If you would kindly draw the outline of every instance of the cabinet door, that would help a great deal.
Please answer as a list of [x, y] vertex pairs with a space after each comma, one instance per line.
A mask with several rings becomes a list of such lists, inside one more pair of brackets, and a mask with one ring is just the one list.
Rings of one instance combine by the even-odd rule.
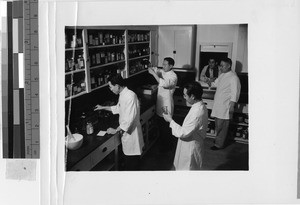
[[158, 46], [159, 58], [158, 57], [159, 61], [158, 63], [160, 67], [161, 66], [165, 57], [172, 57], [175, 61], [175, 68], [190, 68], [191, 66], [192, 52], [192, 26], [161, 26], [159, 29]]
[[174, 31], [170, 29], [166, 28], [159, 28], [158, 45], [158, 54], [159, 52], [158, 61], [158, 66], [162, 66], [163, 60], [166, 57], [170, 57], [174, 58], [174, 53], [173, 55], [174, 47]]
[[188, 30], [176, 30], [174, 33], [174, 50], [175, 52], [174, 57], [175, 63], [175, 67], [184, 68], [191, 68], [191, 46], [192, 34], [192, 30], [190, 29], [186, 29]]
[[158, 31], [156, 30], [151, 30], [151, 62], [152, 66], [156, 66], [157, 68], [158, 64]]

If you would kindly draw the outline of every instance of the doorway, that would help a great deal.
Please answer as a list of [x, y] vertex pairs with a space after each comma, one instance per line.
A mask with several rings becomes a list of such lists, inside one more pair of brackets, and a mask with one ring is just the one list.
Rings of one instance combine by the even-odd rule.
[[204, 44], [200, 44], [199, 53], [199, 80], [200, 78], [200, 74], [203, 68], [207, 65], [210, 58], [214, 58], [218, 66], [220, 63], [221, 59], [226, 58], [224, 57], [232, 58], [232, 43], [202, 43]]

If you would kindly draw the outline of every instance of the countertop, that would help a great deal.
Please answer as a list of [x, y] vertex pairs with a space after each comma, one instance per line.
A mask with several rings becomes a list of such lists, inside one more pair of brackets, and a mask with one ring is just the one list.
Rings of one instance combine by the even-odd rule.
[[[118, 126], [118, 115], [108, 115], [107, 117], [103, 118], [100, 119], [98, 123], [94, 126], [94, 133], [90, 135], [85, 134], [81, 133], [79, 134], [83, 134], [83, 143], [81, 147], [79, 149], [75, 150], [68, 150], [67, 155], [67, 171], [68, 171], [77, 163], [82, 159], [88, 155], [98, 147], [100, 146], [109, 139], [115, 135], [113, 135], [107, 134], [101, 137], [97, 135], [100, 130], [106, 131], [109, 127], [117, 128]], [[144, 113], [147, 110], [152, 106], [155, 105], [156, 96], [155, 95], [149, 96], [151, 95], [141, 95], [139, 96], [140, 104], [140, 114]]]

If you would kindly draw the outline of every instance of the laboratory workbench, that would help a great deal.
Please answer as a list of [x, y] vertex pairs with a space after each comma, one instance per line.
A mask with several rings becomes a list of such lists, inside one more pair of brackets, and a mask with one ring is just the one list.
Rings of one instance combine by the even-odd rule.
[[[94, 130], [93, 134], [89, 135], [83, 133], [83, 144], [79, 149], [75, 150], [67, 150], [67, 163], [66, 167], [67, 171], [86, 171], [90, 170], [98, 164], [102, 160], [107, 156], [113, 152], [114, 163], [111, 164], [117, 171], [118, 167], [117, 160], [118, 162], [118, 147], [121, 143], [119, 134], [118, 133], [114, 135], [108, 134], [103, 135], [105, 136], [96, 136], [100, 130], [106, 131], [109, 127], [116, 128], [118, 127], [118, 115], [109, 115], [104, 118], [101, 118], [95, 126], [94, 124]], [[139, 96], [140, 104], [140, 112], [141, 116], [145, 113], [149, 113], [148, 110], [151, 109], [151, 114], [154, 115], [155, 99], [156, 96], [144, 95]], [[141, 124], [142, 122], [142, 116], [141, 118]]]

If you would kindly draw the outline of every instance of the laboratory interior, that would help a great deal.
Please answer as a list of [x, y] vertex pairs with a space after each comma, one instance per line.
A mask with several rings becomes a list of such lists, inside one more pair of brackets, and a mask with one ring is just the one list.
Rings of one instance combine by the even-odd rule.
[[[65, 155], [66, 171], [176, 171], [182, 168], [186, 170], [249, 170], [249, 149], [248, 76], [248, 24], [217, 24], [215, 25], [149, 25], [91, 26], [65, 26], [65, 32], [65, 126]], [[233, 104], [229, 119], [220, 121], [228, 123], [225, 140], [221, 147], [216, 145], [221, 133], [216, 127], [220, 119], [216, 117], [214, 105], [218, 104], [216, 99], [228, 94], [228, 90], [236, 93], [231, 96], [230, 102], [236, 100]], [[201, 104], [201, 113], [200, 108], [194, 113], [189, 111], [194, 108], [195, 95], [188, 95], [186, 85], [195, 81], [202, 86], [202, 95], [198, 100]], [[167, 122], [164, 117], [158, 115], [161, 103], [167, 96], [171, 106], [166, 106], [166, 113], [172, 117], [172, 122]], [[138, 132], [122, 129], [123, 124], [130, 123], [132, 112], [140, 122], [134, 122]], [[194, 137], [189, 141], [179, 137], [184, 135], [189, 123], [194, 123], [198, 130], [187, 133]], [[168, 83], [165, 76], [171, 73], [177, 78], [173, 87], [165, 87], [161, 85], [161, 81]], [[111, 76], [120, 76], [125, 85], [114, 84]], [[201, 120], [188, 122], [188, 118], [199, 111]], [[125, 102], [125, 108], [121, 101], [130, 99], [138, 102], [133, 107]], [[229, 67], [231, 78], [226, 76], [221, 69]], [[166, 132], [162, 128], [165, 122], [170, 136], [166, 137]], [[168, 72], [163, 71], [165, 67], [171, 68]], [[138, 135], [138, 141], [131, 140]], [[157, 70], [157, 74], [151, 74]], [[167, 93], [162, 92], [163, 88]], [[196, 144], [201, 141], [201, 145]]]

